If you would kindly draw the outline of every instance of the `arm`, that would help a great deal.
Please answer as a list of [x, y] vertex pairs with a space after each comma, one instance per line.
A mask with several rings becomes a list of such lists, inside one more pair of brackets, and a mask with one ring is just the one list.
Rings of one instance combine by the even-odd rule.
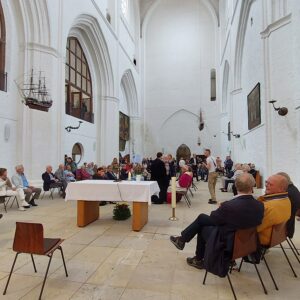
[[13, 184], [17, 189], [19, 188], [23, 188], [23, 184], [20, 178], [16, 173], [15, 175], [13, 175], [11, 179]]

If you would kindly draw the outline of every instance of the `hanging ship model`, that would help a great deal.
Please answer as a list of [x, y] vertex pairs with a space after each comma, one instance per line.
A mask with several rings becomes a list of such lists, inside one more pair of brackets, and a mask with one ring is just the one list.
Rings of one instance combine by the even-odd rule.
[[16, 83], [20, 92], [21, 96], [23, 99], [23, 103], [27, 106], [32, 109], [48, 112], [49, 108], [51, 107], [53, 102], [51, 99], [50, 94], [46, 87], [46, 80], [44, 76], [43, 78], [40, 71], [38, 76], [35, 75], [32, 68], [30, 75], [25, 77], [24, 83], [20, 84]]

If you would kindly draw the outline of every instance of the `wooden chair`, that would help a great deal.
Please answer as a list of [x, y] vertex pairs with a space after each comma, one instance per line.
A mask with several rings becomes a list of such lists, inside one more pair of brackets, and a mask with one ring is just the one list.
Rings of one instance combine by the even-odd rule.
[[287, 241], [287, 237], [286, 222], [272, 226], [272, 233], [270, 243], [269, 245], [263, 245], [263, 248], [262, 259], [265, 263], [270, 276], [274, 284], [276, 290], [278, 290], [278, 287], [265, 257], [267, 250], [278, 245], [279, 245], [282, 250], [287, 261], [293, 273], [294, 277], [298, 277], [282, 245], [283, 241]]
[[[257, 242], [257, 232], [255, 226], [254, 228], [237, 230], [235, 233], [234, 239], [234, 243], [232, 257], [232, 261], [230, 269], [228, 273], [227, 274], [227, 278], [229, 282], [234, 298], [236, 300], [237, 298], [229, 275], [231, 272], [236, 259], [241, 258], [242, 258], [249, 255], [253, 253], [257, 250], [258, 243]], [[263, 282], [255, 261], [251, 261], [254, 266], [262, 286], [265, 294], [267, 294], [267, 291]], [[208, 273], [206, 270], [205, 275], [203, 281], [203, 285], [205, 285], [207, 274]], [[240, 272], [240, 267], [239, 270]]]
[[37, 272], [33, 256], [33, 254], [38, 255], [48, 256], [49, 260], [43, 282], [41, 291], [39, 297], [41, 299], [43, 291], [47, 277], [53, 254], [55, 250], [59, 249], [61, 253], [66, 276], [67, 278], [68, 276], [62, 248], [61, 243], [65, 240], [58, 238], [44, 238], [43, 228], [43, 224], [34, 223], [30, 223], [16, 222], [16, 228], [13, 245], [13, 249], [16, 253], [16, 255], [9, 275], [3, 294], [5, 296], [10, 280], [18, 255], [22, 253], [26, 253], [30, 254], [35, 272]]

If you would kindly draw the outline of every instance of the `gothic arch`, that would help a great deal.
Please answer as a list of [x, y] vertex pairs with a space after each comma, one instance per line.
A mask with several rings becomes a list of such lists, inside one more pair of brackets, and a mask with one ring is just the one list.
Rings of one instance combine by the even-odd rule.
[[229, 81], [229, 64], [227, 60], [226, 59], [224, 66], [223, 76], [222, 93], [222, 112], [226, 112], [227, 105], [228, 99], [227, 100], [229, 85], [228, 87]]
[[92, 67], [94, 76], [94, 82], [97, 82], [100, 87], [100, 92], [98, 96], [103, 97], [112, 96], [114, 93], [114, 84], [112, 67], [108, 49], [105, 39], [97, 19], [92, 16], [86, 14], [82, 14], [75, 19], [71, 28], [69, 32], [69, 36], [74, 36], [80, 41], [89, 61], [89, 66], [96, 66], [98, 68]]
[[242, 61], [244, 46], [245, 34], [247, 26], [248, 16], [249, 18], [249, 13], [252, 3], [256, 0], [244, 0], [241, 4], [240, 16], [239, 20], [238, 29], [236, 40], [235, 56], [234, 73], [234, 89], [240, 89], [241, 87], [241, 77]]
[[179, 110], [178, 110], [171, 114], [162, 124], [160, 130], [168, 123], [168, 121], [175, 117], [175, 116], [180, 114], [183, 113], [184, 113], [194, 119], [195, 117], [198, 120], [200, 120], [200, 116], [192, 112], [185, 109], [181, 109]]
[[131, 70], [127, 69], [124, 73], [121, 80], [121, 87], [123, 90], [126, 97], [127, 104], [130, 117], [138, 117], [139, 113], [138, 100], [136, 87], [133, 75]]

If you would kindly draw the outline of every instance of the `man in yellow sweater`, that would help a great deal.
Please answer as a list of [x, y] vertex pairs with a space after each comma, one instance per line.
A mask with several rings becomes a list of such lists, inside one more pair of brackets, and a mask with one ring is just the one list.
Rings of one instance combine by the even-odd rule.
[[258, 198], [264, 205], [264, 215], [263, 219], [262, 224], [257, 227], [257, 230], [259, 235], [260, 243], [263, 245], [269, 245], [271, 237], [272, 230], [272, 226], [288, 221], [290, 217], [291, 213], [291, 203], [288, 197], [287, 189], [288, 187], [288, 182], [286, 178], [280, 175], [275, 174], [269, 177], [266, 182], [266, 190], [265, 195]]

